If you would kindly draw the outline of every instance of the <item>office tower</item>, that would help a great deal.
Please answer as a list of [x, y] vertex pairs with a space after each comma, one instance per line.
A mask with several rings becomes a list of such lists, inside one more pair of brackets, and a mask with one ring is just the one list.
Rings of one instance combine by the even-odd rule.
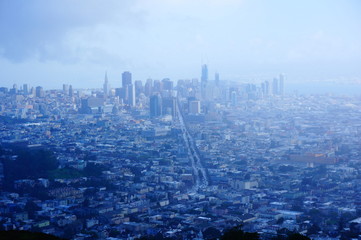
[[272, 94], [274, 95], [278, 95], [279, 91], [278, 90], [278, 79], [276, 78], [273, 79], [273, 83]]
[[208, 68], [206, 64], [204, 64], [203, 66], [202, 64], [202, 68], [201, 81], [203, 82], [207, 82], [208, 80]]
[[40, 86], [36, 87], [36, 91], [35, 89], [36, 93], [36, 97], [40, 97], [38, 98], [43, 97], [44, 97], [44, 92], [42, 87]]
[[166, 78], [162, 80], [161, 85], [162, 89], [161, 94], [163, 98], [166, 97], [172, 97], [173, 95], [173, 82], [168, 78]]
[[265, 84], [265, 95], [268, 96], [269, 96], [270, 92], [270, 85], [269, 81], [266, 81]]
[[109, 95], [110, 87], [108, 82], [107, 73], [106, 71], [105, 76], [103, 87], [104, 97], [107, 97]]
[[283, 96], [284, 94], [284, 75], [282, 74], [280, 74], [279, 79], [279, 95]]
[[123, 99], [126, 101], [124, 102], [130, 106], [134, 107], [136, 104], [135, 86], [132, 83], [132, 76], [130, 72], [126, 71], [125, 73], [124, 71], [122, 75], [122, 79]]
[[24, 95], [27, 95], [29, 92], [29, 85], [27, 84], [23, 84], [23, 91]]
[[194, 87], [199, 87], [199, 80], [197, 78], [193, 78], [191, 81], [191, 86]]
[[201, 82], [201, 95], [202, 99], [206, 100], [206, 91], [208, 79], [208, 68], [206, 64], [202, 65]]
[[161, 81], [157, 80], [154, 80], [153, 85], [153, 92], [159, 92], [159, 94], [162, 90], [162, 85]]
[[4, 87], [0, 87], [0, 92], [3, 93], [8, 93], [8, 88]]
[[172, 115], [173, 119], [175, 118], [177, 113], [176, 110], [176, 98], [174, 97], [165, 97], [167, 98], [162, 98], [162, 114], [165, 114]]
[[68, 95], [69, 91], [69, 85], [67, 84], [63, 84], [63, 93], [67, 95]]
[[134, 84], [135, 86], [135, 94], [137, 98], [140, 94], [141, 93], [143, 93], [143, 87], [142, 82], [141, 80], [137, 80], [137, 82], [136, 80]]
[[17, 84], [13, 84], [13, 86], [10, 90], [9, 93], [12, 94], [17, 94], [18, 89], [17, 88]]
[[216, 86], [219, 86], [220, 81], [219, 74], [217, 71], [215, 74], [215, 82]]
[[265, 82], [262, 82], [261, 85], [261, 90], [262, 96], [263, 96], [267, 95], [264, 93], [266, 92], [265, 89]]
[[164, 90], [170, 91], [173, 90], [173, 82], [168, 78], [166, 78], [162, 80], [163, 91]]
[[127, 104], [130, 106], [134, 107], [136, 104], [135, 90], [135, 86], [133, 84], [129, 84], [129, 86], [128, 84], [126, 88], [127, 96]]
[[194, 101], [190, 101], [189, 104], [189, 114], [200, 114], [201, 110], [201, 108], [200, 101], [198, 100], [192, 100]]
[[153, 80], [151, 79], [147, 79], [145, 86], [145, 94], [147, 97], [151, 96], [153, 89]]
[[236, 91], [232, 91], [231, 94], [231, 102], [232, 106], [236, 106], [237, 104], [237, 95]]
[[73, 97], [74, 93], [72, 86], [71, 84], [69, 87], [69, 94], [67, 94], [71, 97]]
[[126, 71], [127, 72], [123, 72], [122, 75], [122, 87], [125, 88], [127, 87], [125, 86], [132, 84], [132, 74], [130, 72]]
[[120, 98], [124, 98], [122, 94], [123, 92], [123, 88], [115, 88], [115, 96], [118, 96]]
[[104, 105], [104, 99], [102, 98], [93, 97], [89, 97], [85, 99], [82, 99], [81, 102], [81, 107], [79, 110], [80, 113], [86, 113], [84, 114], [94, 113], [98, 113], [100, 108]]
[[157, 117], [162, 115], [162, 99], [159, 93], [156, 94], [150, 97], [150, 105], [149, 103], [150, 109], [150, 116], [153, 117]]
[[16, 94], [18, 90], [17, 84], [13, 84], [13, 88], [15, 92]]

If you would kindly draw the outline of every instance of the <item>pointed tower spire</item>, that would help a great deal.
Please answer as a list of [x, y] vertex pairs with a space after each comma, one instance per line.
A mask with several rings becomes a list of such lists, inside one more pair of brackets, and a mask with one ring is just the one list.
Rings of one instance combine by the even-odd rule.
[[105, 83], [108, 83], [107, 70], [105, 73]]
[[108, 83], [107, 71], [106, 70], [105, 77], [105, 78], [103, 86], [104, 96], [107, 97], [109, 93], [110, 89], [110, 87]]

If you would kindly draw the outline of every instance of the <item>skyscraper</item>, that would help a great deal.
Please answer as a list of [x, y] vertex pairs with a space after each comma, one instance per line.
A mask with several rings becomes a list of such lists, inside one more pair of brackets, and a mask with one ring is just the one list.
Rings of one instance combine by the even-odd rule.
[[126, 71], [122, 73], [122, 87], [124, 88], [128, 85], [132, 84], [132, 74], [128, 71]]
[[158, 93], [150, 97], [150, 116], [153, 117], [157, 117], [162, 115], [162, 99], [160, 94]]
[[132, 74], [129, 72], [127, 71], [122, 73], [122, 88], [123, 90], [125, 103], [132, 107], [136, 105], [135, 87], [132, 83]]
[[237, 104], [237, 92], [236, 91], [232, 91], [231, 94], [231, 102], [232, 106], [236, 106]]
[[173, 90], [173, 83], [169, 78], [165, 78], [162, 80], [162, 84], [163, 90], [165, 90], [169, 91]]
[[105, 76], [103, 87], [104, 97], [107, 97], [109, 93], [110, 89], [107, 76], [107, 72], [106, 71]]
[[66, 95], [68, 95], [69, 89], [69, 85], [67, 84], [63, 84], [63, 93]]
[[36, 97], [40, 97], [38, 98], [43, 97], [44, 97], [44, 92], [42, 87], [41, 86], [37, 86], [39, 87], [36, 87]]
[[219, 74], [217, 71], [215, 74], [215, 82], [216, 86], [219, 86], [220, 81]]
[[270, 93], [270, 85], [269, 81], [266, 81], [265, 84], [265, 94], [267, 97]]
[[69, 87], [69, 95], [71, 98], [72, 96], [73, 98], [74, 92], [71, 84]]
[[208, 80], [208, 68], [206, 64], [202, 65], [201, 81], [203, 82], [207, 82]]
[[200, 114], [201, 110], [201, 104], [199, 100], [192, 100], [194, 101], [189, 101], [189, 114], [196, 115], [196, 114]]
[[274, 95], [278, 95], [279, 94], [278, 83], [278, 79], [276, 78], [274, 78], [273, 81], [272, 94]]
[[208, 68], [206, 64], [204, 64], [203, 66], [202, 64], [201, 80], [201, 96], [204, 101], [206, 98], [206, 91], [208, 79]]
[[26, 96], [29, 92], [29, 85], [27, 84], [23, 84], [23, 92]]
[[159, 80], [154, 80], [153, 83], [153, 92], [157, 92], [161, 93], [163, 88], [162, 87], [162, 82]]
[[279, 95], [283, 96], [284, 94], [284, 75], [282, 74], [280, 74], [279, 79]]
[[142, 82], [141, 80], [137, 80], [137, 82], [136, 80], [134, 84], [135, 88], [135, 92], [137, 98], [141, 92], [142, 93], [144, 92]]
[[128, 105], [134, 107], [136, 104], [135, 87], [133, 84], [129, 84], [129, 86], [128, 84], [126, 88], [127, 94], [127, 99], [128, 97], [127, 101]]
[[145, 86], [145, 94], [147, 97], [151, 96], [153, 89], [153, 80], [151, 79], [147, 79]]
[[162, 112], [163, 116], [165, 114], [172, 115], [173, 119], [175, 118], [177, 114], [176, 107], [176, 98], [174, 97], [164, 97], [166, 98], [162, 98]]

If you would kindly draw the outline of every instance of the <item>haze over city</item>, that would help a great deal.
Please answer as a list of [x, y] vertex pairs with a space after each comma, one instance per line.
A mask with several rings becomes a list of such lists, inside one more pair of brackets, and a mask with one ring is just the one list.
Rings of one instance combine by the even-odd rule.
[[111, 240], [361, 240], [361, 0], [346, 0], [289, 1], [283, 0], [102, 0], [0, 0], [0, 239]]
[[111, 86], [118, 87], [121, 73], [128, 70], [132, 72], [135, 79], [144, 81], [148, 78], [159, 79], [168, 77], [174, 81], [181, 79], [199, 78], [199, 65], [208, 64], [211, 77], [216, 71], [221, 73], [221, 78], [225, 80], [251, 82], [263, 81], [281, 73], [285, 73], [289, 82], [320, 81], [360, 81], [361, 75], [361, 2], [356, 0], [338, 1], [334, 0], [306, 1], [217, 0], [205, 1], [175, 0], [171, 1], [161, 0], [110, 1], [83, 0], [47, 1], [43, 0], [25, 1], [0, 0], [0, 85], [9, 87], [14, 83], [19, 85], [27, 83], [33, 86], [39, 85], [48, 88], [61, 88], [62, 83], [72, 84], [76, 88], [90, 87], [95, 88], [100, 86], [106, 70]]

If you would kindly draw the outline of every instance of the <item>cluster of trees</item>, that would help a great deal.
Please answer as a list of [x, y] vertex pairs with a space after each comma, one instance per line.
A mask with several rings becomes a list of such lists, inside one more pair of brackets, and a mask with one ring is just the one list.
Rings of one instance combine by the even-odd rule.
[[43, 233], [37, 232], [21, 231], [13, 230], [11, 231], [0, 231], [0, 239], [9, 240], [15, 239], [24, 240], [66, 240], [55, 236]]
[[[59, 162], [52, 151], [45, 149], [34, 149], [14, 147], [10, 149], [5, 150], [0, 147], [0, 160], [3, 164], [4, 179], [3, 184], [4, 191], [13, 191], [21, 194], [26, 193], [43, 200], [48, 198], [47, 193], [47, 189], [43, 186], [38, 184], [35, 186], [29, 186], [25, 185], [21, 188], [14, 189], [14, 183], [16, 180], [25, 179], [36, 180], [40, 178], [44, 178], [52, 180], [57, 178], [64, 179], [70, 178], [91, 177], [97, 178], [102, 175], [102, 171], [107, 170], [107, 166], [96, 164], [92, 162], [88, 162], [87, 166], [82, 170], [69, 167], [63, 168], [59, 168]], [[51, 182], [51, 186], [58, 186], [59, 184], [55, 182]], [[89, 184], [94, 182], [89, 181]]]
[[19, 149], [14, 149], [12, 153], [17, 158], [13, 159], [9, 158], [3, 159], [4, 173], [4, 188], [9, 190], [13, 190], [13, 181], [21, 179], [30, 179], [47, 178], [49, 172], [58, 168], [58, 162], [52, 151], [41, 149], [42, 150]]

